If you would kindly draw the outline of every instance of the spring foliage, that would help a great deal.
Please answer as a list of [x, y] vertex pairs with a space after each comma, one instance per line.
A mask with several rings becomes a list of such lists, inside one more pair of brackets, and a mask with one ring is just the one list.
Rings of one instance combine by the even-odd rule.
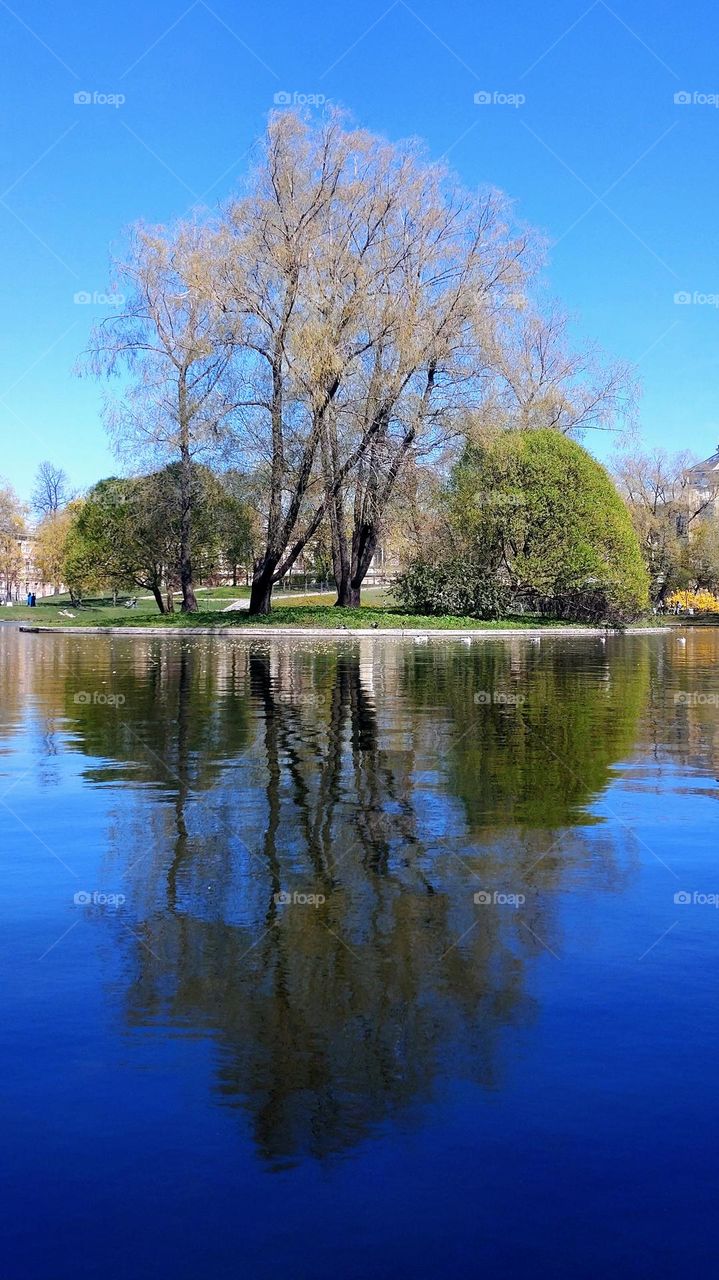
[[[401, 584], [403, 603], [426, 612], [444, 611], [451, 596], [464, 593], [463, 603], [477, 616], [497, 616], [497, 611], [520, 610], [567, 619], [619, 624], [634, 618], [648, 606], [648, 577], [630, 517], [605, 469], [580, 445], [553, 429], [503, 431], [482, 444], [468, 447], [453, 474], [446, 496], [447, 536], [437, 552], [410, 567]], [[428, 587], [435, 572], [435, 593]]]

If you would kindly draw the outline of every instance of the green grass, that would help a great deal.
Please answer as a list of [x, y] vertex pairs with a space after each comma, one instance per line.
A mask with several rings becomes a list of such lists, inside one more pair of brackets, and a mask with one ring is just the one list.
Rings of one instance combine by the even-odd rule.
[[[179, 598], [176, 597], [176, 613], [169, 615], [159, 615], [154, 599], [138, 595], [136, 607], [128, 609], [123, 602], [131, 596], [121, 596], [117, 605], [113, 605], [112, 596], [102, 596], [85, 599], [81, 608], [72, 604], [67, 594], [39, 599], [34, 609], [22, 604], [0, 607], [0, 622], [30, 623], [37, 626], [113, 626], [124, 625], [145, 626], [150, 625], [169, 626], [216, 625], [225, 626], [247, 625], [251, 621], [241, 612], [223, 613], [226, 606], [234, 600], [249, 599], [248, 587], [232, 588], [199, 588], [196, 592], [201, 613], [190, 616], [179, 613]], [[270, 618], [271, 623], [298, 624], [292, 610], [302, 605], [314, 606], [324, 614], [334, 601], [334, 592], [298, 596], [283, 604], [284, 594], [279, 592], [275, 596], [277, 606]], [[367, 604], [381, 605], [391, 597], [385, 588], [369, 588], [366, 593]], [[328, 622], [305, 625], [333, 625]], [[60, 616], [69, 613], [74, 617]]]
[[226, 603], [239, 599], [249, 598], [250, 594], [250, 588], [244, 585], [240, 585], [236, 587], [225, 585], [215, 587], [202, 587], [196, 588], [196, 594], [198, 601], [211, 600], [215, 600]]
[[[135, 609], [127, 609], [121, 602], [114, 607], [111, 597], [88, 599], [80, 610], [73, 605], [66, 594], [38, 600], [35, 609], [23, 604], [0, 608], [0, 622], [20, 621], [41, 625], [94, 625], [104, 622], [118, 625], [133, 617], [146, 624], [159, 616], [154, 600], [139, 600]], [[61, 616], [61, 610], [75, 615], [73, 619]]]
[[[463, 616], [431, 617], [406, 613], [392, 603], [391, 594], [386, 588], [370, 588], [364, 594], [363, 607], [343, 610], [333, 608], [333, 594], [311, 595], [285, 601], [281, 592], [275, 595], [276, 604], [269, 616], [250, 618], [245, 610], [224, 612], [227, 601], [248, 596], [248, 588], [235, 590], [223, 587], [199, 590], [200, 613], [189, 615], [178, 612], [160, 616], [153, 600], [139, 599], [136, 608], [128, 609], [121, 603], [115, 606], [109, 596], [87, 600], [81, 609], [71, 605], [67, 596], [51, 597], [41, 600], [33, 610], [25, 605], [0, 608], [0, 622], [16, 621], [37, 626], [160, 627], [191, 629], [199, 627], [219, 627], [230, 630], [267, 626], [330, 629], [420, 629], [444, 631], [463, 629], [480, 630], [515, 629], [519, 631], [541, 627], [569, 627], [577, 624], [532, 616], [512, 616], [494, 621], [483, 621]], [[672, 625], [681, 620], [649, 617], [636, 625]], [[61, 616], [61, 611], [72, 613], [73, 617]]]
[[[334, 629], [343, 627], [365, 629], [395, 629], [416, 628], [436, 630], [474, 629], [479, 630], [496, 629], [509, 626], [524, 629], [550, 624], [531, 618], [504, 619], [490, 622], [468, 617], [431, 617], [409, 614], [396, 607], [365, 605], [359, 608], [336, 609], [329, 604], [299, 603], [275, 607], [269, 617], [253, 618], [240, 613], [227, 616], [230, 625], [250, 628], [254, 625], [264, 625]], [[184, 619], [192, 625], [197, 615]], [[211, 625], [207, 619], [203, 625]]]
[[191, 629], [201, 627], [219, 627], [229, 630], [243, 629], [247, 630], [268, 625], [286, 628], [353, 629], [422, 629], [448, 631], [460, 629], [489, 630], [508, 628], [523, 630], [544, 626], [569, 626], [573, 624], [531, 617], [501, 619], [489, 622], [467, 617], [430, 617], [408, 614], [395, 607], [377, 607], [370, 604], [354, 609], [337, 609], [324, 603], [302, 602], [275, 606], [269, 616], [250, 618], [245, 610], [228, 613], [204, 610], [192, 615], [177, 613], [163, 616], [140, 608], [129, 610], [109, 607], [77, 610], [73, 619], [59, 616], [56, 607], [19, 611], [28, 616], [22, 618], [35, 625], [97, 626], [102, 627], [120, 626], [133, 627], [150, 626]]

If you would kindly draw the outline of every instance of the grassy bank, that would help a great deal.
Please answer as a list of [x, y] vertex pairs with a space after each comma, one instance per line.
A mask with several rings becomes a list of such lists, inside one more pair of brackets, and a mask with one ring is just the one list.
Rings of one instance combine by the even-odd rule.
[[[220, 626], [226, 629], [251, 629], [256, 626], [297, 627], [319, 629], [407, 629], [418, 628], [434, 630], [487, 629], [504, 627], [531, 628], [541, 625], [535, 618], [508, 619], [489, 622], [465, 617], [443, 617], [435, 618], [408, 614], [394, 608], [365, 606], [360, 608], [339, 610], [329, 605], [298, 604], [275, 607], [269, 616], [251, 618], [245, 611], [222, 614], [203, 612], [192, 615], [176, 615], [165, 618], [154, 616], [153, 625], [180, 626], [184, 628]], [[125, 625], [148, 625], [148, 619], [131, 616], [122, 620]]]
[[[135, 606], [129, 609], [124, 596], [114, 605], [112, 597], [102, 596], [86, 599], [80, 607], [73, 605], [66, 594], [39, 599], [33, 609], [23, 603], [0, 607], [0, 622], [19, 622], [42, 626], [193, 626], [234, 626], [251, 623], [241, 606], [249, 602], [250, 588], [199, 588], [196, 593], [200, 610], [199, 614], [188, 616], [180, 613], [177, 599], [175, 613], [161, 616], [152, 597], [138, 597]], [[317, 593], [277, 592], [275, 596], [276, 607], [271, 616], [272, 622], [284, 625], [299, 624], [293, 613], [298, 606], [314, 607], [321, 612], [330, 611], [336, 626], [337, 610], [331, 611], [335, 592]], [[384, 607], [390, 596], [383, 588], [372, 588], [366, 592], [366, 606]], [[236, 611], [225, 612], [234, 601], [239, 606]], [[300, 625], [323, 625], [312, 623]]]
[[[433, 631], [515, 629], [519, 631], [549, 627], [576, 627], [576, 623], [526, 616], [484, 621], [469, 617], [429, 617], [405, 613], [396, 607], [367, 605], [360, 608], [339, 610], [327, 604], [299, 602], [277, 606], [269, 616], [251, 618], [246, 611], [224, 612], [204, 609], [193, 615], [177, 613], [161, 616], [155, 611], [136, 609], [98, 608], [75, 611], [72, 618], [65, 616], [58, 608], [25, 610], [22, 618], [17, 615], [17, 621], [36, 626], [88, 627], [108, 628], [113, 627], [179, 629], [190, 631], [199, 628], [215, 628], [250, 631], [254, 628], [275, 627], [326, 630], [388, 630], [415, 629]], [[2, 620], [9, 621], [11, 611], [7, 609], [7, 616]]]
[[[103, 597], [88, 600], [80, 609], [71, 603], [67, 595], [39, 599], [35, 608], [22, 604], [0, 607], [0, 623], [17, 621], [40, 626], [57, 625], [122, 625], [132, 620], [147, 625], [157, 620], [162, 621], [154, 601], [139, 599], [136, 608], [130, 609], [121, 602], [114, 606], [111, 598]], [[228, 602], [223, 600], [217, 604], [218, 611]]]
[[[41, 627], [150, 627], [190, 630], [194, 628], [251, 629], [255, 627], [271, 627], [329, 630], [415, 630], [433, 631], [514, 629], [519, 631], [539, 628], [576, 627], [575, 623], [530, 615], [512, 616], [492, 621], [460, 616], [429, 617], [405, 612], [393, 603], [390, 593], [384, 588], [368, 589], [362, 607], [342, 610], [333, 607], [334, 593], [278, 596], [270, 616], [251, 618], [244, 607], [226, 611], [231, 601], [246, 602], [248, 590], [222, 587], [198, 592], [199, 613], [191, 615], [176, 613], [160, 615], [153, 600], [140, 598], [134, 608], [128, 608], [121, 602], [114, 604], [110, 598], [89, 599], [80, 609], [70, 604], [68, 597], [50, 597], [38, 602], [34, 609], [21, 605], [0, 609], [0, 623], [14, 621]], [[644, 621], [647, 626], [687, 624], [687, 619], [651, 617]]]

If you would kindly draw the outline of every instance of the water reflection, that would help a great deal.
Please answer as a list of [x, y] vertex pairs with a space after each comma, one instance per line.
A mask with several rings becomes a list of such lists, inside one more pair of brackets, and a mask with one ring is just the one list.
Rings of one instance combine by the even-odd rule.
[[[616, 893], [634, 872], [632, 838], [605, 835], [591, 806], [638, 739], [650, 739], [658, 663], [664, 688], [681, 679], [682, 657], [664, 643], [620, 640], [585, 644], [508, 642], [442, 646], [352, 641], [309, 648], [297, 642], [93, 641], [43, 639], [31, 680], [50, 751], [59, 731], [82, 759], [86, 782], [109, 791], [108, 883], [124, 885], [134, 936], [127, 934], [125, 1009], [128, 1026], [164, 1025], [213, 1038], [218, 1099], [247, 1113], [259, 1152], [272, 1163], [345, 1151], [393, 1115], [410, 1115], [447, 1077], [465, 1074], [491, 1090], [501, 1084], [505, 1037], [534, 1016], [526, 978], [538, 955], [561, 953], [557, 897], [591, 871], [593, 887]], [[716, 742], [683, 704], [669, 721], [687, 751], [710, 757]], [[87, 685], [90, 651], [98, 682], [117, 702], [76, 701]], [[523, 900], [520, 907], [475, 902], [477, 891], [512, 893]], [[2, 714], [11, 730], [15, 713], [7, 701]]]

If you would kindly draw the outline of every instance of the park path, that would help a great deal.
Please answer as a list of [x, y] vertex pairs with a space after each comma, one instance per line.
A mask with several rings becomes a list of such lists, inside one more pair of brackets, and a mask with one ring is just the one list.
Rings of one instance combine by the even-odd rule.
[[[332, 596], [336, 595], [335, 589], [324, 591], [317, 590], [301, 592], [283, 592], [279, 593], [273, 597], [273, 602], [278, 605], [286, 600], [313, 598], [319, 596]], [[247, 610], [249, 607], [249, 597], [236, 599], [220, 611], [223, 612], [228, 612], [240, 610]]]

